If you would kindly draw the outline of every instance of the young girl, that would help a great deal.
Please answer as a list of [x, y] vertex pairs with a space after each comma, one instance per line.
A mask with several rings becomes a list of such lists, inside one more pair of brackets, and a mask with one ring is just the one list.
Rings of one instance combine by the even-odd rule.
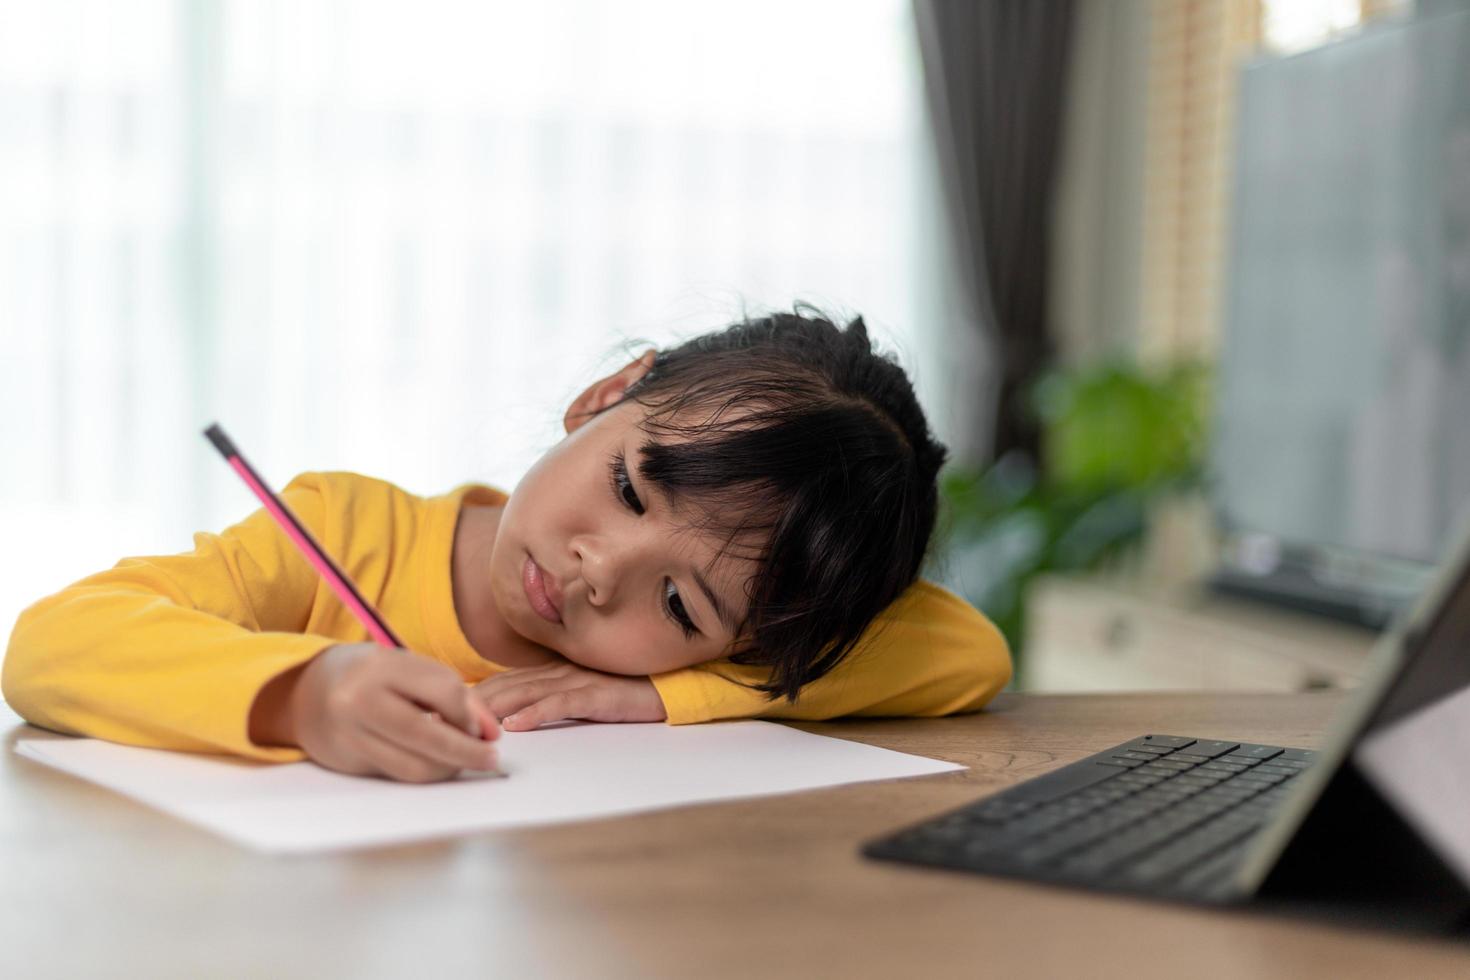
[[801, 310], [754, 320], [640, 358], [583, 391], [565, 414], [566, 437], [533, 466], [510, 496], [474, 483], [428, 499], [352, 473], [306, 473], [280, 495], [413, 651], [376, 646], [263, 509], [217, 535], [199, 532], [192, 553], [125, 560], [30, 606], [18, 617], [3, 666], [4, 698], [28, 721], [54, 730], [138, 745], [284, 761], [307, 757], [335, 771], [425, 782], [495, 765], [497, 726], [524, 731], [555, 720], [696, 722], [735, 717], [829, 718], [842, 715], [938, 715], [981, 707], [1008, 682], [1011, 667], [1004, 641], [989, 621], [957, 597], [916, 577], [935, 521], [937, 471], [943, 458], [901, 368], [872, 351], [861, 318], [843, 328]]

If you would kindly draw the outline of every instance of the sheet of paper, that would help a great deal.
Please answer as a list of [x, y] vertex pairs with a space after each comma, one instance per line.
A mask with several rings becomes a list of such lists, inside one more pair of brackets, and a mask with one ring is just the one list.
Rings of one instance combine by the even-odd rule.
[[34, 737], [16, 740], [17, 753], [102, 785], [254, 849], [269, 852], [308, 852], [388, 844], [492, 829], [579, 820], [696, 803], [789, 792], [841, 784], [953, 771], [963, 766], [813, 734], [767, 722], [743, 721], [685, 726], [654, 724], [572, 724], [501, 736], [502, 778], [478, 777], [418, 786], [337, 774], [308, 763], [278, 765], [123, 746], [91, 739]]

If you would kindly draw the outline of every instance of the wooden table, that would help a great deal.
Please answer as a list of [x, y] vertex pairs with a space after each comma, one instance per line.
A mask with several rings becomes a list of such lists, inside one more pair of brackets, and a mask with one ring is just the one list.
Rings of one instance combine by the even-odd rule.
[[[964, 763], [964, 772], [377, 850], [306, 858], [262, 857], [100, 788], [5, 752], [0, 773], [0, 973], [15, 977], [408, 976], [439, 977], [1218, 977], [1470, 977], [1470, 947], [1445, 941], [1363, 932], [1245, 912], [1216, 912], [868, 861], [856, 852], [865, 840], [1143, 733], [1157, 732], [1315, 747], [1340, 694], [1003, 695], [983, 714], [949, 719], [844, 722], [802, 726], [808, 730]], [[1, 707], [6, 746], [29, 730]]]

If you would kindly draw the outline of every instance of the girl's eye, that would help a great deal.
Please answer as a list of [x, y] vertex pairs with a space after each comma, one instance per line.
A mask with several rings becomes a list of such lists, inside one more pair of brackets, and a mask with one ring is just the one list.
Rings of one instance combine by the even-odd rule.
[[611, 466], [611, 481], [614, 494], [622, 503], [639, 515], [644, 514], [644, 508], [628, 476], [625, 458], [622, 453], [618, 453], [613, 459]]
[[671, 580], [665, 579], [665, 599], [664, 604], [666, 613], [673, 622], [680, 627], [687, 640], [697, 631], [689, 616], [675, 585]]
[[[614, 496], [635, 513], [642, 516], [644, 507], [629, 479], [624, 455], [620, 451], [612, 459], [610, 468], [611, 484]], [[665, 614], [682, 632], [685, 638], [689, 639], [698, 631], [687, 611], [675, 585], [671, 579], [665, 579], [664, 586], [663, 606]]]

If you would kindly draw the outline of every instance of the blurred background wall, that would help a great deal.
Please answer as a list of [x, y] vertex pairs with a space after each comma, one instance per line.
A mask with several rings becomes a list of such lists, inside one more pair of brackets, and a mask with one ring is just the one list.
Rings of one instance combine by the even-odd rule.
[[[37, 597], [125, 555], [178, 551], [254, 508], [199, 433], [218, 420], [278, 486], [303, 469], [356, 469], [431, 494], [471, 479], [508, 487], [555, 438], [566, 401], [636, 351], [803, 299], [866, 322], [911, 371], [936, 431], [954, 450], [931, 574], [995, 616], [1018, 649], [1112, 650], [1140, 625], [1117, 612], [1133, 603], [1194, 613], [1208, 601], [1159, 597], [1227, 566], [1275, 571], [1298, 545], [1401, 599], [1423, 578], [1380, 562], [1398, 542], [1378, 540], [1370, 563], [1340, 527], [1309, 541], [1218, 492], [1245, 483], [1267, 504], [1297, 491], [1264, 478], [1301, 454], [1241, 455], [1272, 436], [1238, 439], [1240, 406], [1295, 387], [1268, 371], [1277, 350], [1301, 352], [1316, 300], [1358, 277], [1346, 259], [1309, 289], [1297, 266], [1345, 241], [1375, 241], [1401, 210], [1454, 269], [1453, 186], [1425, 205], [1393, 167], [1433, 134], [1387, 133], [1385, 117], [1411, 118], [1435, 91], [1446, 120], [1470, 101], [1460, 78], [1426, 76], [1420, 89], [1381, 85], [1380, 118], [1328, 97], [1337, 72], [1416, 62], [1417, 38], [1470, 16], [1463, 0], [800, 0], [720, 4], [554, 0], [539, 4], [300, 0], [0, 1], [0, 535], [23, 560], [0, 567], [0, 623]], [[1018, 676], [1037, 687], [1166, 684], [1097, 657], [1103, 672]], [[1220, 635], [1237, 645], [1298, 628], [1274, 619], [1247, 636], [1232, 610]], [[1326, 329], [1312, 343], [1354, 342], [1369, 365], [1394, 348]], [[1367, 633], [1304, 640], [1291, 654], [1364, 640]], [[1339, 439], [1340, 417], [1303, 431], [1308, 443]], [[1321, 676], [1294, 668], [1269, 683], [1298, 687]], [[1216, 683], [1222, 674], [1195, 671], [1165, 685]], [[1350, 136], [1345, 144], [1320, 136], [1323, 120]], [[1295, 171], [1308, 193], [1280, 192]], [[1376, 314], [1358, 332], [1405, 318]]]
[[542, 3], [142, 0], [0, 1], [0, 446], [0, 536], [26, 562], [0, 571], [0, 618], [8, 623], [23, 603], [124, 555], [186, 550], [193, 530], [222, 528], [254, 506], [199, 433], [217, 419], [278, 487], [303, 469], [355, 469], [428, 494], [474, 479], [507, 487], [558, 436], [561, 413], [580, 386], [629, 359], [628, 342], [662, 343], [800, 299], [865, 319], [914, 372], [939, 429], [953, 433], [934, 309], [937, 212], [924, 204], [932, 162], [923, 131], [911, 13], [904, 0], [690, 4], [666, 0], [552, 0]]

